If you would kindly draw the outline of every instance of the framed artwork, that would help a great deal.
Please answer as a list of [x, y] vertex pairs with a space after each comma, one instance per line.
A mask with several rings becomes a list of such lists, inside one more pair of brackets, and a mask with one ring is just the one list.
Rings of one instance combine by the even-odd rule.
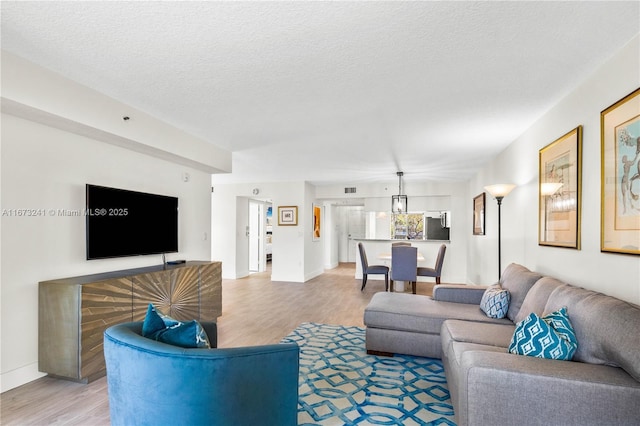
[[485, 235], [485, 210], [486, 196], [484, 192], [473, 198], [473, 235]]
[[633, 92], [601, 112], [601, 251], [640, 255], [640, 89]]
[[313, 241], [319, 241], [321, 236], [321, 206], [313, 204], [313, 223], [312, 221], [313, 227], [313, 238], [312, 236]]
[[539, 219], [538, 234], [539, 245], [552, 246], [580, 249], [581, 229], [581, 185], [582, 163], [582, 126], [578, 126], [539, 151]]
[[297, 226], [298, 222], [298, 210], [297, 206], [278, 206], [278, 225], [283, 226]]

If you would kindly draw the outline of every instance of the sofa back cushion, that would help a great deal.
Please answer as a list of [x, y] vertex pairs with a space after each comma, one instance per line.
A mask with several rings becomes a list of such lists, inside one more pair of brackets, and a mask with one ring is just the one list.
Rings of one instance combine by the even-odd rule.
[[544, 310], [545, 314], [555, 311], [565, 306], [576, 335], [578, 347], [573, 359], [578, 361], [595, 364], [602, 364], [620, 367], [640, 382], [640, 334], [639, 330], [640, 322], [640, 307], [600, 293], [565, 284], [555, 289], [550, 295]]
[[552, 277], [543, 277], [536, 282], [527, 294], [521, 306], [520, 310], [513, 321], [517, 323], [527, 318], [532, 312], [539, 316], [542, 316], [550, 294], [559, 286], [565, 285], [566, 284]]
[[521, 265], [512, 263], [503, 271], [500, 281], [501, 287], [510, 292], [510, 299], [509, 308], [507, 314], [507, 318], [514, 322], [517, 315], [527, 294], [532, 287], [543, 275], [533, 272]]

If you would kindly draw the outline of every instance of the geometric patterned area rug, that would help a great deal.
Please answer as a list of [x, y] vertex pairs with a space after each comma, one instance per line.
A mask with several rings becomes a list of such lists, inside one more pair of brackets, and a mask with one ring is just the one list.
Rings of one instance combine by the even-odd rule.
[[313, 323], [303, 323], [281, 341], [297, 343], [300, 347], [300, 364], [298, 425], [453, 425], [453, 410], [441, 360], [402, 355], [383, 357], [365, 354], [365, 329], [360, 327], [332, 325]]

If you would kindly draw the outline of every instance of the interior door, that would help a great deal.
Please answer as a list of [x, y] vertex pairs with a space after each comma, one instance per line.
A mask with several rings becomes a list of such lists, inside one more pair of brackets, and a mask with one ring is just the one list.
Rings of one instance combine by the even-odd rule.
[[348, 254], [348, 262], [356, 262], [357, 243], [356, 239], [360, 239], [365, 238], [365, 214], [363, 206], [354, 206], [349, 209], [348, 218], [348, 231], [349, 235]]
[[262, 209], [262, 203], [250, 202], [249, 205], [249, 230], [248, 234], [249, 240], [249, 263], [248, 267], [250, 272], [257, 272], [261, 270], [260, 266], [261, 264], [261, 255], [262, 223], [261, 211]]

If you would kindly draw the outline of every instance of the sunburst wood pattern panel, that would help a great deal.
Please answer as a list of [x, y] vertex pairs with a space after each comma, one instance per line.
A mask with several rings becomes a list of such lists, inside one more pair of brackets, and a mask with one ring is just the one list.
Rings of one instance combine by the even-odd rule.
[[195, 319], [201, 320], [199, 303], [200, 271], [201, 267], [195, 268], [183, 268], [172, 271], [171, 278], [171, 299], [169, 315], [175, 319], [188, 321]]
[[202, 265], [200, 269], [200, 317], [201, 321], [216, 321], [217, 318], [222, 315], [222, 291], [221, 268], [221, 262], [214, 262], [206, 265]]
[[105, 375], [105, 367], [103, 347], [103, 333], [109, 327], [116, 324], [132, 321], [132, 301], [131, 297], [132, 283], [131, 278], [126, 278], [115, 279], [88, 284], [82, 286], [81, 312], [81, 363], [80, 376], [90, 380]]
[[147, 309], [149, 303], [151, 303], [161, 312], [168, 315], [171, 302], [171, 292], [170, 271], [161, 271], [150, 273], [133, 276], [133, 321], [143, 321], [145, 317]]
[[[191, 267], [185, 267], [148, 274], [133, 276], [133, 315], [134, 321], [143, 321], [149, 304], [153, 304], [159, 311], [178, 320], [189, 321], [194, 319], [204, 321], [200, 314], [200, 289], [203, 285], [200, 281], [200, 270], [209, 265], [199, 265]], [[215, 318], [210, 320], [215, 321]]]

